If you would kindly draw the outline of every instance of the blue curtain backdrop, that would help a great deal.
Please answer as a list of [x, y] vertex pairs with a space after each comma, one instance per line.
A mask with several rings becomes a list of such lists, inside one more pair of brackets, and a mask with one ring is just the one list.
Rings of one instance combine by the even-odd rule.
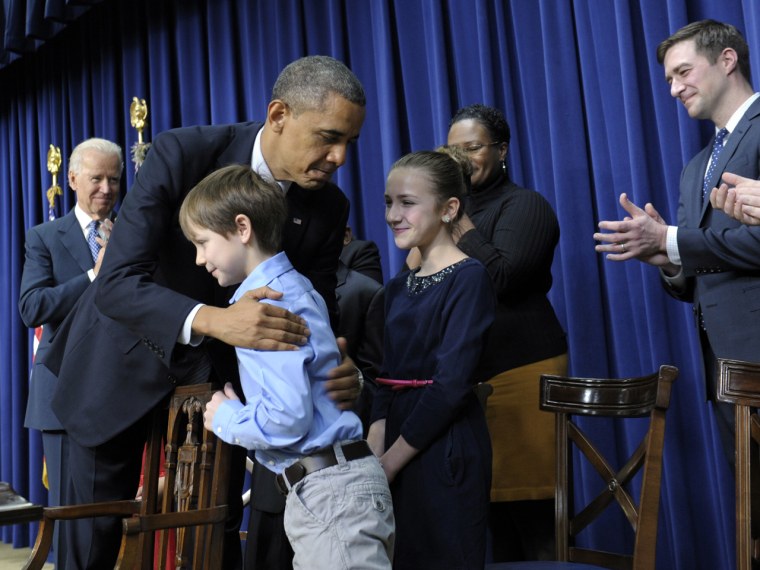
[[[460, 106], [481, 101], [505, 110], [513, 131], [508, 164], [514, 180], [543, 194], [556, 209], [562, 232], [554, 267], [555, 282], [550, 297], [569, 336], [571, 372], [581, 375], [622, 376], [650, 373], [662, 363], [675, 364], [682, 372], [674, 388], [667, 431], [658, 546], [658, 569], [730, 569], [734, 567], [734, 488], [705, 398], [691, 308], [668, 297], [660, 287], [656, 269], [636, 262], [614, 264], [595, 254], [592, 236], [599, 219], [620, 219], [619, 194], [626, 191], [640, 206], [650, 200], [667, 220], [675, 221], [680, 169], [709, 139], [711, 125], [696, 123], [671, 97], [655, 55], [657, 43], [688, 22], [709, 17], [732, 23], [745, 33], [756, 68], [760, 59], [760, 2], [751, 0], [191, 0], [156, 2], [149, 0], [103, 0], [83, 12], [70, 1], [37, 2], [80, 13], [66, 26], [50, 19], [46, 36], [28, 24], [26, 35], [0, 50], [0, 128], [0, 314], [0, 478], [34, 501], [43, 503], [40, 436], [22, 428], [33, 343], [16, 310], [26, 229], [47, 219], [46, 189], [51, 185], [45, 159], [49, 143], [62, 147], [64, 175], [73, 145], [90, 136], [108, 137], [127, 149], [137, 140], [127, 112], [133, 96], [147, 99], [150, 110], [145, 139], [172, 127], [263, 118], [273, 82], [283, 65], [306, 54], [329, 54], [346, 62], [364, 83], [368, 95], [367, 118], [359, 142], [336, 179], [352, 202], [351, 223], [358, 235], [379, 243], [387, 278], [404, 262], [384, 224], [383, 179], [392, 162], [407, 151], [432, 148], [445, 141], [449, 117]], [[642, 429], [610, 422], [601, 438], [622, 456], [631, 449]], [[621, 521], [613, 516], [606, 526], [585, 538], [596, 545], [631, 543]], [[4, 541], [24, 546], [34, 536], [35, 525], [0, 528]], [[5, 0], [5, 29], [15, 13], [40, 14], [19, 0]], [[600, 483], [594, 474], [581, 471], [575, 481], [584, 493], [593, 493]], [[56, 212], [61, 216], [74, 205], [74, 195], [67, 187]], [[123, 188], [127, 192], [135, 177], [128, 163]]]

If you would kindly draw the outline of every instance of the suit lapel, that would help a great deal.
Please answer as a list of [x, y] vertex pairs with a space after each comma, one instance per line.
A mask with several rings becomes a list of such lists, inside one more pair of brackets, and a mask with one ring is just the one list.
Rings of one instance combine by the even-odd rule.
[[66, 249], [79, 265], [83, 272], [93, 268], [94, 265], [90, 251], [73, 209], [63, 219], [63, 221], [59, 228], [59, 239], [64, 248]]
[[[760, 113], [760, 99], [757, 99], [750, 107], [741, 119], [726, 141], [724, 147], [719, 156], [712, 176], [707, 182], [708, 189], [718, 186], [728, 163], [734, 155], [739, 147], [743, 139], [753, 126], [753, 121]], [[709, 204], [709, 199], [706, 199], [701, 205], [700, 217], [699, 218], [702, 222]], [[707, 156], [709, 160], [714, 138], [714, 136], [709, 143]], [[707, 158], [704, 162], [702, 172], [704, 173], [707, 168]]]
[[291, 183], [287, 193], [288, 213], [284, 229], [284, 235], [289, 251], [295, 251], [299, 249], [307, 230], [310, 220], [309, 209], [307, 206], [307, 191], [303, 189], [294, 183]]

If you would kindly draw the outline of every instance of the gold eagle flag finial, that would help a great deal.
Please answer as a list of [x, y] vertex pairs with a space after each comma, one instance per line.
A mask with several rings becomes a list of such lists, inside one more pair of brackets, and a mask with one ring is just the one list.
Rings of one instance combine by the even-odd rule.
[[148, 117], [148, 105], [144, 99], [139, 99], [136, 97], [132, 97], [132, 103], [129, 107], [129, 119], [135, 129], [137, 129], [137, 142], [132, 145], [132, 160], [135, 164], [135, 173], [139, 169], [144, 160], [150, 148], [150, 143], [143, 142], [142, 137], [142, 132], [145, 127], [146, 120]]
[[148, 108], [145, 99], [139, 100], [135, 95], [130, 106], [130, 114], [131, 124], [138, 132], [138, 144], [143, 144], [142, 132], [145, 126], [148, 113]]
[[52, 174], [52, 184], [46, 193], [49, 205], [48, 218], [52, 220], [55, 216], [54, 212], [56, 195], [62, 195], [63, 193], [61, 188], [57, 182], [57, 178], [62, 161], [60, 148], [50, 144], [47, 156], [47, 170]]
[[150, 143], [143, 142], [142, 132], [145, 127], [148, 114], [148, 107], [145, 99], [138, 99], [135, 95], [130, 106], [130, 115], [131, 125], [138, 131], [138, 140], [131, 148], [131, 153], [132, 159], [135, 164], [135, 171], [138, 170], [145, 158], [150, 147]]

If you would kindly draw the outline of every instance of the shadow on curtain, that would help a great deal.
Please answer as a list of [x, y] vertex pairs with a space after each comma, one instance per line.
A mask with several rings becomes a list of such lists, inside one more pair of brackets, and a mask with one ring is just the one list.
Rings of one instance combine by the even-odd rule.
[[[681, 167], [708, 141], [710, 126], [692, 121], [671, 97], [655, 55], [656, 44], [687, 22], [709, 17], [733, 23], [746, 34], [753, 60], [760, 63], [760, 13], [754, 0], [727, 3], [719, 0], [618, 0], [610, 3], [591, 0], [401, 0], [382, 2], [339, 0], [186, 0], [174, 3], [145, 0], [111, 0], [96, 5], [34, 52], [0, 69], [0, 221], [2, 261], [0, 340], [0, 477], [36, 503], [47, 500], [40, 482], [41, 450], [39, 435], [23, 428], [32, 336], [21, 322], [17, 308], [26, 229], [47, 219], [45, 157], [49, 143], [59, 145], [65, 158], [82, 139], [95, 135], [117, 141], [127, 150], [137, 140], [127, 113], [133, 95], [147, 100], [150, 108], [146, 138], [170, 128], [201, 123], [221, 123], [263, 118], [274, 79], [285, 64], [306, 54], [328, 54], [345, 61], [364, 83], [368, 98], [367, 117], [360, 140], [336, 178], [352, 203], [350, 223], [359, 236], [379, 243], [386, 277], [396, 273], [404, 260], [384, 225], [383, 187], [386, 170], [402, 154], [444, 143], [450, 116], [460, 106], [480, 102], [503, 108], [513, 129], [508, 168], [517, 183], [540, 191], [556, 209], [562, 233], [555, 260], [551, 299], [568, 334], [572, 373], [587, 376], [629, 376], [651, 373], [663, 362], [680, 368], [669, 414], [658, 549], [658, 569], [730, 569], [734, 567], [733, 479], [724, 460], [704, 391], [699, 353], [690, 307], [666, 296], [654, 268], [635, 262], [615, 265], [595, 253], [592, 235], [600, 219], [620, 219], [619, 194], [626, 191], [638, 205], [651, 201], [667, 221], [675, 221]], [[611, 421], [603, 442], [612, 450], [629, 451], [636, 433]], [[612, 519], [604, 530], [585, 539], [597, 544], [626, 542], [621, 521]], [[36, 529], [33, 525], [2, 528], [2, 540], [25, 546]], [[588, 473], [578, 473], [577, 485], [590, 494], [600, 484]], [[73, 192], [67, 191], [58, 206], [60, 216], [74, 206]], [[128, 166], [124, 188], [130, 188], [135, 174]]]

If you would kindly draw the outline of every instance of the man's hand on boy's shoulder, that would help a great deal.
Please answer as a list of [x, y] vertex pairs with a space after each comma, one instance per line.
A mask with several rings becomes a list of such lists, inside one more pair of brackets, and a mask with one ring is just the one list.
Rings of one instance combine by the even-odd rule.
[[339, 409], [344, 410], [351, 410], [354, 406], [361, 392], [362, 386], [359, 377], [359, 371], [352, 360], [346, 353], [346, 339], [340, 336], [337, 340], [343, 359], [340, 365], [328, 372], [328, 376], [329, 380], [326, 381], [325, 386], [328, 395], [336, 404]]
[[210, 306], [203, 306], [196, 315], [192, 324], [192, 333], [216, 338], [230, 345], [261, 350], [297, 350], [299, 346], [305, 344], [310, 332], [302, 318], [280, 307], [259, 301], [266, 298], [275, 300], [281, 298], [283, 294], [266, 287], [262, 287], [247, 292], [235, 303], [224, 309]]

